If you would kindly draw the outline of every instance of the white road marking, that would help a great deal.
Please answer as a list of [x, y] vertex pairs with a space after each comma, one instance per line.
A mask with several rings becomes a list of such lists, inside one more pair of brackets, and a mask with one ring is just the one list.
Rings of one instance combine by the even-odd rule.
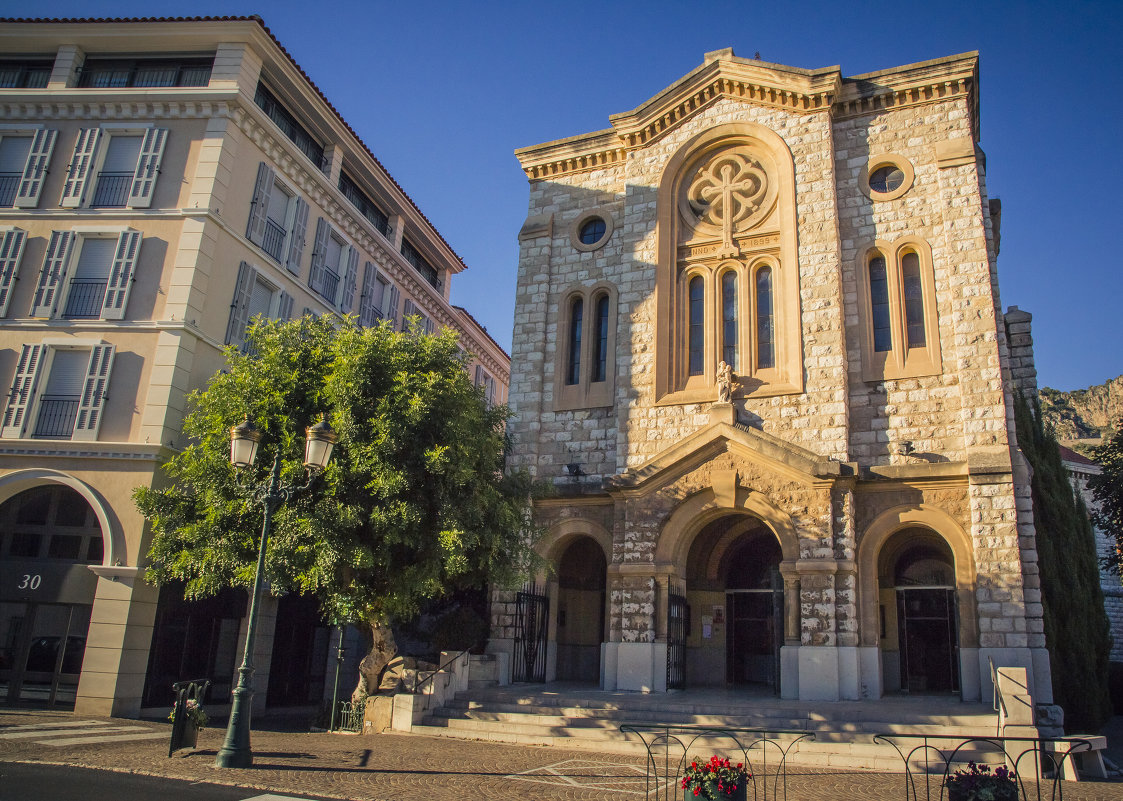
[[118, 732], [127, 731], [148, 732], [152, 729], [134, 726], [99, 726], [101, 727], [84, 728], [80, 730], [70, 729], [56, 729], [44, 728], [34, 731], [23, 731], [12, 733], [0, 733], [0, 739], [34, 739], [44, 737], [61, 736], [79, 734], [88, 734], [96, 732]]
[[145, 734], [125, 734], [97, 736], [70, 737], [61, 739], [37, 741], [37, 744], [56, 746], [74, 745], [136, 740], [146, 740], [162, 738], [168, 738], [169, 734], [161, 732], [153, 732]]
[[623, 765], [589, 760], [572, 759], [510, 775], [504, 778], [534, 783], [596, 789], [600, 791], [644, 796], [648, 794], [646, 771], [644, 766]]
[[39, 730], [60, 728], [68, 728], [92, 726], [100, 726], [109, 725], [107, 721], [86, 720], [84, 721], [65, 721], [46, 723], [30, 724], [11, 726], [4, 726], [0, 727], [0, 731], [7, 732], [11, 732], [27, 730]]

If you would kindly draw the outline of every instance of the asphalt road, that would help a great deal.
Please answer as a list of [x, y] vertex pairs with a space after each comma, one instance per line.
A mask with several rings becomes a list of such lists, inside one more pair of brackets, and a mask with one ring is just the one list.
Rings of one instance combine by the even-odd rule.
[[313, 797], [272, 794], [265, 791], [107, 771], [51, 765], [0, 763], [0, 801], [148, 801], [153, 798], [162, 801], [286, 801]]

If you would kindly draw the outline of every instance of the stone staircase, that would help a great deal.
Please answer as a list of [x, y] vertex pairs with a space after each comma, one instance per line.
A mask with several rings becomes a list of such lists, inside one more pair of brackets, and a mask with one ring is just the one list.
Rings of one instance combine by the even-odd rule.
[[[822, 702], [790, 701], [721, 690], [647, 694], [615, 692], [549, 685], [474, 686], [430, 711], [413, 731], [420, 734], [512, 743], [546, 745], [611, 753], [645, 754], [646, 748], [636, 733], [621, 733], [621, 724], [651, 725], [662, 724], [761, 729], [777, 732], [813, 732], [815, 741], [801, 741], [790, 748], [788, 759], [793, 764], [834, 768], [898, 771], [902, 768], [901, 756], [891, 745], [872, 742], [876, 734], [951, 736], [957, 741], [939, 741], [940, 747], [954, 747], [961, 739], [995, 736], [997, 716], [990, 706], [937, 697], [889, 698], [871, 702]], [[734, 743], [727, 737], [708, 737], [686, 746], [692, 755], [730, 748]], [[1001, 756], [973, 746], [960, 754], [961, 759], [1002, 763]], [[922, 742], [918, 739], [903, 739], [897, 744], [906, 752]], [[799, 735], [777, 734], [774, 739], [786, 746]], [[776, 750], [768, 759], [778, 759]]]

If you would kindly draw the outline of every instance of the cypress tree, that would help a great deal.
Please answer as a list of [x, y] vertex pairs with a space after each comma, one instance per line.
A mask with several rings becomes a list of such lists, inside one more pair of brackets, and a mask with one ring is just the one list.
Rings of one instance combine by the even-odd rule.
[[1083, 499], [1073, 489], [1053, 432], [1045, 430], [1037, 403], [1032, 409], [1020, 393], [1016, 396], [1015, 409], [1018, 443], [1032, 470], [1031, 485], [1046, 643], [1050, 657], [1054, 699], [1065, 711], [1065, 729], [1070, 732], [1098, 731], [1112, 714], [1107, 678], [1111, 638], [1100, 585], [1094, 534]]

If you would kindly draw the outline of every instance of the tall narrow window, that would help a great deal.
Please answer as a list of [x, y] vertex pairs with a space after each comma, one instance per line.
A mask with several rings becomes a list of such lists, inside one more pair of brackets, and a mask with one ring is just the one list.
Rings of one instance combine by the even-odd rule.
[[775, 366], [774, 320], [772, 282], [772, 269], [768, 267], [762, 267], [756, 273], [757, 324], [757, 369], [771, 368]]
[[602, 382], [606, 380], [609, 321], [609, 296], [601, 294], [596, 300], [595, 316], [596, 351], [592, 378], [592, 382]]
[[699, 275], [689, 281], [689, 372], [691, 376], [703, 374], [704, 350], [704, 285], [703, 280]]
[[903, 255], [901, 262], [905, 317], [908, 347], [923, 347], [926, 343], [923, 294], [921, 281], [919, 257], [916, 252], [908, 252]]
[[736, 276], [734, 272], [728, 271], [723, 274], [721, 282], [722, 294], [722, 359], [734, 370], [738, 369], [737, 357], [738, 349], [738, 336], [736, 287]]
[[874, 348], [874, 352], [889, 352], [892, 348], [888, 284], [885, 258], [879, 254], [870, 259], [868, 267], [872, 314], [872, 321]]
[[575, 385], [580, 382], [580, 371], [583, 313], [583, 299], [579, 297], [572, 301], [570, 316], [569, 349], [566, 379], [566, 384]]

